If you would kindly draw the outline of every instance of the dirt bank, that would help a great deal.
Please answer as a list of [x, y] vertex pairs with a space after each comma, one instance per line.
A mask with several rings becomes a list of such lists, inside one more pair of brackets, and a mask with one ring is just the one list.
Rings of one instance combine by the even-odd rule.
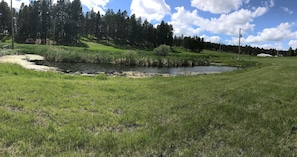
[[44, 58], [43, 57], [38, 55], [27, 54], [25, 55], [9, 55], [0, 57], [0, 63], [9, 63], [18, 64], [27, 69], [39, 71], [55, 71], [58, 69], [54, 67], [50, 67], [41, 65], [37, 65], [33, 62], [32, 61], [40, 60], [44, 60]]

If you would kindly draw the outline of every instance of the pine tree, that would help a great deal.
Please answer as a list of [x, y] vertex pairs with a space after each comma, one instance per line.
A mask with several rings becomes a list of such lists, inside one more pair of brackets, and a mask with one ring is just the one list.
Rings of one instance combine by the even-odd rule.
[[173, 29], [172, 25], [169, 25], [163, 21], [162, 21], [160, 25], [157, 26], [157, 30], [158, 34], [157, 36], [158, 40], [158, 45], [160, 45], [164, 44], [169, 45], [171, 46], [173, 43]]
[[101, 29], [102, 21], [101, 16], [99, 11], [98, 11], [95, 18], [95, 37], [96, 37], [98, 41], [102, 38]]
[[29, 38], [30, 34], [29, 29], [29, 22], [30, 20], [28, 14], [29, 16], [29, 7], [26, 5], [25, 7], [24, 3], [23, 3], [20, 8], [19, 13], [19, 17], [17, 23], [18, 23], [17, 26], [17, 33], [15, 38], [16, 40], [16, 42], [23, 43], [25, 43], [26, 39]]
[[40, 24], [41, 22], [39, 14], [40, 13], [41, 3], [40, 1], [35, 1], [29, 5], [29, 13], [28, 18], [31, 20], [28, 20], [29, 24], [28, 23], [29, 33], [29, 38], [32, 38], [35, 42], [37, 38], [40, 38], [39, 34], [40, 30], [40, 26], [41, 26]]
[[80, 34], [83, 22], [82, 18], [83, 14], [82, 13], [82, 9], [80, 0], [75, 0], [71, 3], [68, 3], [67, 7], [68, 19], [66, 19], [65, 29], [65, 33], [66, 35], [63, 40], [63, 44], [64, 43], [67, 45], [75, 45], [79, 44]]
[[46, 44], [47, 38], [50, 22], [49, 23], [50, 18], [49, 13], [50, 15], [50, 9], [49, 11], [50, 7], [49, 9], [50, 3], [46, 0], [42, 0], [41, 9], [41, 30], [40, 35], [41, 33], [41, 39], [42, 43], [40, 44]]
[[0, 39], [2, 38], [1, 35], [6, 35], [9, 31], [11, 34], [11, 12], [9, 7], [7, 3], [3, 0], [0, 3]]
[[136, 44], [136, 39], [138, 34], [137, 33], [136, 28], [137, 30], [137, 26], [136, 15], [134, 14], [130, 17], [129, 22], [129, 26], [128, 24], [129, 30], [128, 29], [129, 33], [129, 41], [131, 46], [135, 46]]
[[288, 51], [288, 56], [294, 56], [294, 51], [291, 46]]

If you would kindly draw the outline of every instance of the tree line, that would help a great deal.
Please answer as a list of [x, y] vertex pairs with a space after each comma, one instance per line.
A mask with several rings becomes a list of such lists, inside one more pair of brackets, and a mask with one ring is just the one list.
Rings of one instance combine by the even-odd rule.
[[181, 36], [179, 37], [175, 36], [173, 42], [174, 46], [183, 47], [185, 49], [190, 50], [196, 52], [200, 52], [205, 48], [204, 46], [205, 42], [204, 44], [204, 39], [197, 36], [192, 37], [186, 36], [185, 37]]
[[[68, 0], [58, 0], [56, 4], [52, 4], [51, 0], [39, 0], [37, 1], [33, 1], [28, 5], [22, 4], [18, 12], [14, 11], [14, 25], [16, 34], [15, 38], [18, 43], [32, 43], [39, 39], [41, 44], [45, 44], [49, 41], [52, 41], [60, 45], [80, 45], [80, 37], [85, 36], [98, 41], [103, 40], [110, 40], [118, 44], [127, 44], [131, 46], [144, 47], [155, 47], [162, 44], [171, 45], [173, 44], [173, 26], [163, 21], [155, 27], [146, 20], [142, 21], [142, 19], [135, 16], [135, 14], [128, 16], [127, 11], [118, 10], [116, 14], [112, 9], [108, 9], [104, 15], [99, 12], [89, 11], [84, 14], [82, 10], [81, 0], [75, 0], [71, 2]], [[0, 4], [0, 32], [2, 35], [11, 34], [11, 11], [7, 3], [2, 0]]]
[[[240, 51], [241, 50], [240, 54], [252, 55], [256, 56], [255, 55], [262, 53], [269, 54], [273, 56], [297, 56], [297, 47], [294, 51], [291, 46], [289, 49], [290, 50], [277, 50], [272, 48], [270, 49], [266, 49], [257, 47], [253, 47], [246, 45], [241, 47]], [[234, 53], [238, 53], [238, 46], [236, 45], [227, 45], [218, 43], [204, 42], [204, 49], [212, 50], [217, 51], [229, 52]]]

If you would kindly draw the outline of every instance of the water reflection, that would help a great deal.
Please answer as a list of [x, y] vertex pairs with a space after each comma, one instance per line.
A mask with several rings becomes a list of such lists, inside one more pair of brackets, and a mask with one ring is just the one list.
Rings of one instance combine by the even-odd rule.
[[147, 73], [166, 74], [172, 75], [174, 76], [187, 73], [187, 72], [192, 73], [197, 73], [201, 74], [210, 73], [218, 73], [222, 72], [238, 70], [239, 69], [235, 67], [219, 66], [206, 66], [184, 67], [151, 67], [129, 66], [122, 65], [108, 64], [102, 64], [80, 63], [71, 63], [49, 62], [45, 62], [44, 65], [55, 67], [59, 68], [62, 72], [73, 73], [77, 72], [89, 74], [94, 74], [102, 72], [107, 73], [116, 72], [135, 71], [143, 73]]

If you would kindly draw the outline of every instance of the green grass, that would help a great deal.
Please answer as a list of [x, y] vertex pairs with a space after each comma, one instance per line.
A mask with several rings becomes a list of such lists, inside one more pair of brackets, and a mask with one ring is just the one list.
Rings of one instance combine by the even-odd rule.
[[96, 51], [111, 52], [116, 52], [121, 53], [125, 52], [125, 50], [116, 48], [111, 46], [107, 46], [102, 44], [91, 42], [83, 42], [88, 45], [90, 50]]
[[[117, 78], [103, 76], [89, 77], [66, 75], [49, 72], [36, 72], [24, 69], [19, 66], [10, 64], [0, 64], [0, 156], [9, 156], [297, 156], [297, 150], [297, 105], [296, 58], [258, 58], [242, 56], [243, 62], [257, 63], [259, 65], [237, 71], [210, 75], [167, 77], [157, 77], [141, 79]], [[224, 54], [213, 52], [205, 52], [212, 59], [236, 62], [236, 55]]]
[[[154, 55], [153, 51], [142, 50], [134, 49], [122, 49], [97, 43], [83, 41], [84, 44], [88, 45], [88, 48], [82, 47], [55, 46], [36, 45], [22, 44], [15, 44], [15, 51], [19, 53], [24, 53], [37, 54], [45, 57], [45, 59], [49, 61], [64, 62], [77, 62], [100, 63], [118, 63], [131, 65], [152, 66], [173, 66], [190, 65], [193, 63], [200, 65], [209, 65], [210, 62], [218, 62], [222, 63], [225, 60], [229, 61], [230, 59], [234, 60], [234, 54], [223, 53], [225, 54], [223, 55], [220, 53], [215, 52], [206, 50], [201, 53], [195, 53], [187, 51], [177, 47], [173, 47], [173, 52], [166, 57]], [[235, 62], [230, 65], [234, 66], [238, 66]]]

